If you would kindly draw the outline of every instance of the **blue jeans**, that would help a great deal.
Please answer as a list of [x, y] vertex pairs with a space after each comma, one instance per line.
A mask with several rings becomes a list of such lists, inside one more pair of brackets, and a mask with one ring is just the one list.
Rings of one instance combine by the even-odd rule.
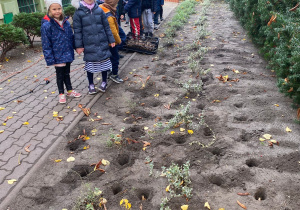
[[112, 64], [112, 71], [113, 75], [118, 75], [119, 58], [119, 55], [117, 46], [113, 47], [114, 48], [110, 47], [110, 51], [112, 55], [111, 55], [110, 59]]

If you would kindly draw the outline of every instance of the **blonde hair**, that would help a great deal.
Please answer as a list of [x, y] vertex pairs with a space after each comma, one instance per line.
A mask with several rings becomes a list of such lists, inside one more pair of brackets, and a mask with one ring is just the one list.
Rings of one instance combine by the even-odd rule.
[[[62, 10], [62, 13], [59, 18], [58, 20], [60, 21], [64, 20], [65, 16]], [[54, 17], [50, 12], [50, 6], [47, 13], [49, 17], [54, 18]]]

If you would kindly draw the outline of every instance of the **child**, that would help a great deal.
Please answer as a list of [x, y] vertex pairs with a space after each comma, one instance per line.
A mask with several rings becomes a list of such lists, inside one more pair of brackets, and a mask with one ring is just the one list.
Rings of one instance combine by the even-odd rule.
[[144, 28], [144, 32], [146, 37], [152, 37], [153, 35], [153, 29], [154, 31], [153, 22], [153, 14], [155, 13], [156, 7], [156, 0], [142, 0], [142, 15]]
[[67, 18], [64, 17], [62, 10], [62, 4], [61, 0], [46, 0], [46, 4], [48, 13], [42, 21], [41, 31], [42, 43], [43, 51], [47, 66], [55, 66], [57, 79], [57, 84], [59, 92], [59, 103], [66, 103], [66, 98], [64, 94], [64, 83], [68, 92], [66, 96], [79, 97], [82, 95], [76, 92], [72, 87], [70, 77], [70, 65], [74, 58], [74, 50], [73, 45], [74, 41], [73, 32]]
[[[117, 10], [118, 0], [104, 0], [104, 3], [99, 6], [104, 12], [105, 13], [113, 35], [116, 42], [116, 45], [120, 45], [122, 41], [119, 35], [119, 25], [118, 25], [116, 16], [117, 14]], [[108, 77], [113, 81], [117, 83], [121, 83], [124, 81], [118, 77], [118, 69], [119, 61], [120, 57], [119, 56], [118, 47], [110, 47], [111, 56], [110, 59], [112, 63], [112, 73], [113, 74]]]
[[110, 60], [111, 54], [109, 48], [109, 43], [112, 48], [115, 47], [115, 41], [105, 14], [101, 8], [96, 4], [94, 0], [86, 0], [82, 1], [76, 0], [72, 0], [71, 4], [77, 9], [74, 14], [73, 19], [73, 26], [74, 32], [76, 53], [80, 54], [84, 51], [85, 70], [87, 71], [87, 75], [89, 83], [89, 94], [95, 94], [96, 92], [93, 79], [93, 73], [102, 72], [102, 82], [99, 88], [100, 91], [105, 92], [107, 85], [107, 73], [112, 69], [112, 64]]
[[154, 16], [154, 29], [157, 30], [158, 30], [159, 24], [160, 24], [158, 20], [158, 19], [160, 15], [161, 22], [163, 19], [162, 15], [163, 11], [164, 0], [155, 0], [157, 1], [157, 5], [156, 10]]
[[134, 40], [136, 38], [140, 39], [140, 26], [139, 19], [141, 15], [141, 0], [128, 0], [128, 2], [125, 6], [124, 8], [124, 12], [127, 13], [128, 11], [128, 15], [130, 19], [130, 23], [132, 30]]

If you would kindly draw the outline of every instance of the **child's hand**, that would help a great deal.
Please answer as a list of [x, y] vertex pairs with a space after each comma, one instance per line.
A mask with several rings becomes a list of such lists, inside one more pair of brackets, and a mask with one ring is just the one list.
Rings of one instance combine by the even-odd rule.
[[124, 17], [124, 15], [121, 15], [120, 18], [123, 19]]
[[76, 51], [79, 55], [84, 51], [84, 48], [77, 48]]
[[112, 48], [115, 47], [115, 43], [111, 43], [111, 46]]

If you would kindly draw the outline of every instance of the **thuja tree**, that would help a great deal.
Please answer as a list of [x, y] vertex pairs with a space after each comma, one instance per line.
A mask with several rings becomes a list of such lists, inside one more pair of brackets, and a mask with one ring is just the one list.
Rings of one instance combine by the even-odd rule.
[[16, 27], [10, 24], [3, 24], [1, 25], [0, 26], [0, 49], [2, 50], [0, 56], [0, 61], [4, 61], [6, 56], [7, 52], [11, 50], [20, 44], [23, 43], [23, 44], [27, 43], [27, 39], [24, 33], [23, 29]]
[[269, 59], [269, 67], [275, 71], [278, 79], [278, 86], [282, 92], [293, 99], [295, 103], [300, 104], [300, 52], [299, 48], [300, 44], [300, 26], [299, 22], [300, 14], [300, 8], [297, 8], [298, 0], [267, 0], [228, 0], [232, 9], [256, 44], [261, 48], [261, 52], [268, 61]]
[[24, 29], [25, 32], [27, 36], [30, 46], [31, 47], [33, 47], [33, 43], [36, 36], [41, 36], [40, 27], [41, 29], [41, 21], [45, 14], [43, 13], [35, 12], [37, 13], [20, 13], [14, 16], [12, 24], [23, 29]]
[[64, 8], [64, 14], [67, 16], [73, 17], [74, 14], [76, 10], [76, 8], [71, 5], [70, 5]]

